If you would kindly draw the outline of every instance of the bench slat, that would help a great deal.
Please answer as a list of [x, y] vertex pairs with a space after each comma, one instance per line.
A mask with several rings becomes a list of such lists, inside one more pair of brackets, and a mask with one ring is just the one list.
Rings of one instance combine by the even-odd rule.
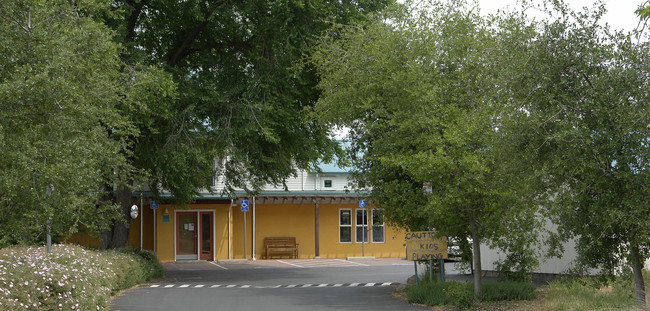
[[269, 259], [272, 255], [277, 253], [281, 255], [284, 254], [291, 253], [296, 258], [298, 258], [298, 245], [295, 237], [267, 237], [264, 239], [264, 243], [266, 251], [266, 258]]

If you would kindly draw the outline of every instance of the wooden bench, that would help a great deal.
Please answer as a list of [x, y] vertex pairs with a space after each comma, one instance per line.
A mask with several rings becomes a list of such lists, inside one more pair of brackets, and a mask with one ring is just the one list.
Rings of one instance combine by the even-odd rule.
[[266, 251], [266, 259], [270, 259], [273, 255], [280, 256], [285, 255], [289, 255], [293, 258], [298, 258], [298, 245], [295, 237], [264, 237], [264, 247]]

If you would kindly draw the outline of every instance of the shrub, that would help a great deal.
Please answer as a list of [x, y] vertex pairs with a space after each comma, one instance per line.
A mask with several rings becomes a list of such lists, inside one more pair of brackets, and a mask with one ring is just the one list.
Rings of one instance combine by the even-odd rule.
[[483, 290], [481, 294], [481, 299], [485, 301], [521, 300], [530, 300], [535, 298], [535, 294], [536, 286], [531, 282], [499, 281], [501, 282], [485, 282], [483, 285]]
[[61, 309], [76, 310], [107, 310], [110, 296], [117, 291], [132, 286], [149, 278], [155, 268], [155, 264], [143, 264], [146, 260], [141, 256], [135, 256], [124, 251], [113, 251], [99, 252], [87, 250], [75, 245], [53, 245], [52, 252], [47, 254], [44, 247], [35, 247], [17, 246], [0, 249], [0, 310], [57, 310]]
[[[449, 282], [443, 282], [445, 283], [424, 281], [420, 285], [407, 287], [405, 291], [409, 302], [423, 304], [431, 306], [442, 305], [453, 305], [462, 308], [468, 308], [475, 304], [476, 302], [473, 296], [473, 283]], [[535, 286], [530, 282], [522, 282], [505, 281], [501, 282], [485, 282], [483, 285], [483, 291], [480, 296], [482, 301], [522, 300], [529, 300], [535, 298]]]
[[472, 283], [448, 282], [433, 282], [425, 281], [419, 284], [421, 285], [407, 287], [405, 290], [410, 303], [417, 303], [431, 306], [438, 305], [453, 305], [461, 307], [469, 307], [473, 302], [472, 287]]

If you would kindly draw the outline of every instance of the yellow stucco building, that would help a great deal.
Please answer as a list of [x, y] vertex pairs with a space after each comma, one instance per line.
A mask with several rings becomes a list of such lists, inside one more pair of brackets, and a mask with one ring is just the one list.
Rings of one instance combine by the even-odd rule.
[[[150, 202], [144, 205], [140, 217], [131, 220], [129, 244], [147, 249], [155, 249], [161, 261], [247, 259], [265, 259], [267, 256], [263, 240], [268, 237], [295, 237], [298, 249], [298, 258], [388, 257], [405, 257], [403, 232], [386, 224], [381, 211], [370, 206], [362, 207], [360, 196], [337, 192], [311, 191], [296, 193], [264, 193], [257, 197], [240, 197], [236, 199], [200, 199], [185, 209], [169, 204], [160, 204], [154, 215]], [[243, 213], [241, 205], [248, 206], [248, 211]]]

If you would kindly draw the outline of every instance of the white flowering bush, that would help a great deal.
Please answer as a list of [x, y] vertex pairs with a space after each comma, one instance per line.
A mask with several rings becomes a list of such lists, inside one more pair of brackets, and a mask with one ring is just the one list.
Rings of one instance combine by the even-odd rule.
[[44, 247], [35, 247], [17, 246], [0, 249], [0, 310], [108, 310], [110, 296], [120, 290], [144, 281], [153, 276], [146, 272], [151, 270], [137, 254], [114, 251], [100, 252], [88, 250], [76, 245], [53, 245], [52, 252], [48, 255]]

